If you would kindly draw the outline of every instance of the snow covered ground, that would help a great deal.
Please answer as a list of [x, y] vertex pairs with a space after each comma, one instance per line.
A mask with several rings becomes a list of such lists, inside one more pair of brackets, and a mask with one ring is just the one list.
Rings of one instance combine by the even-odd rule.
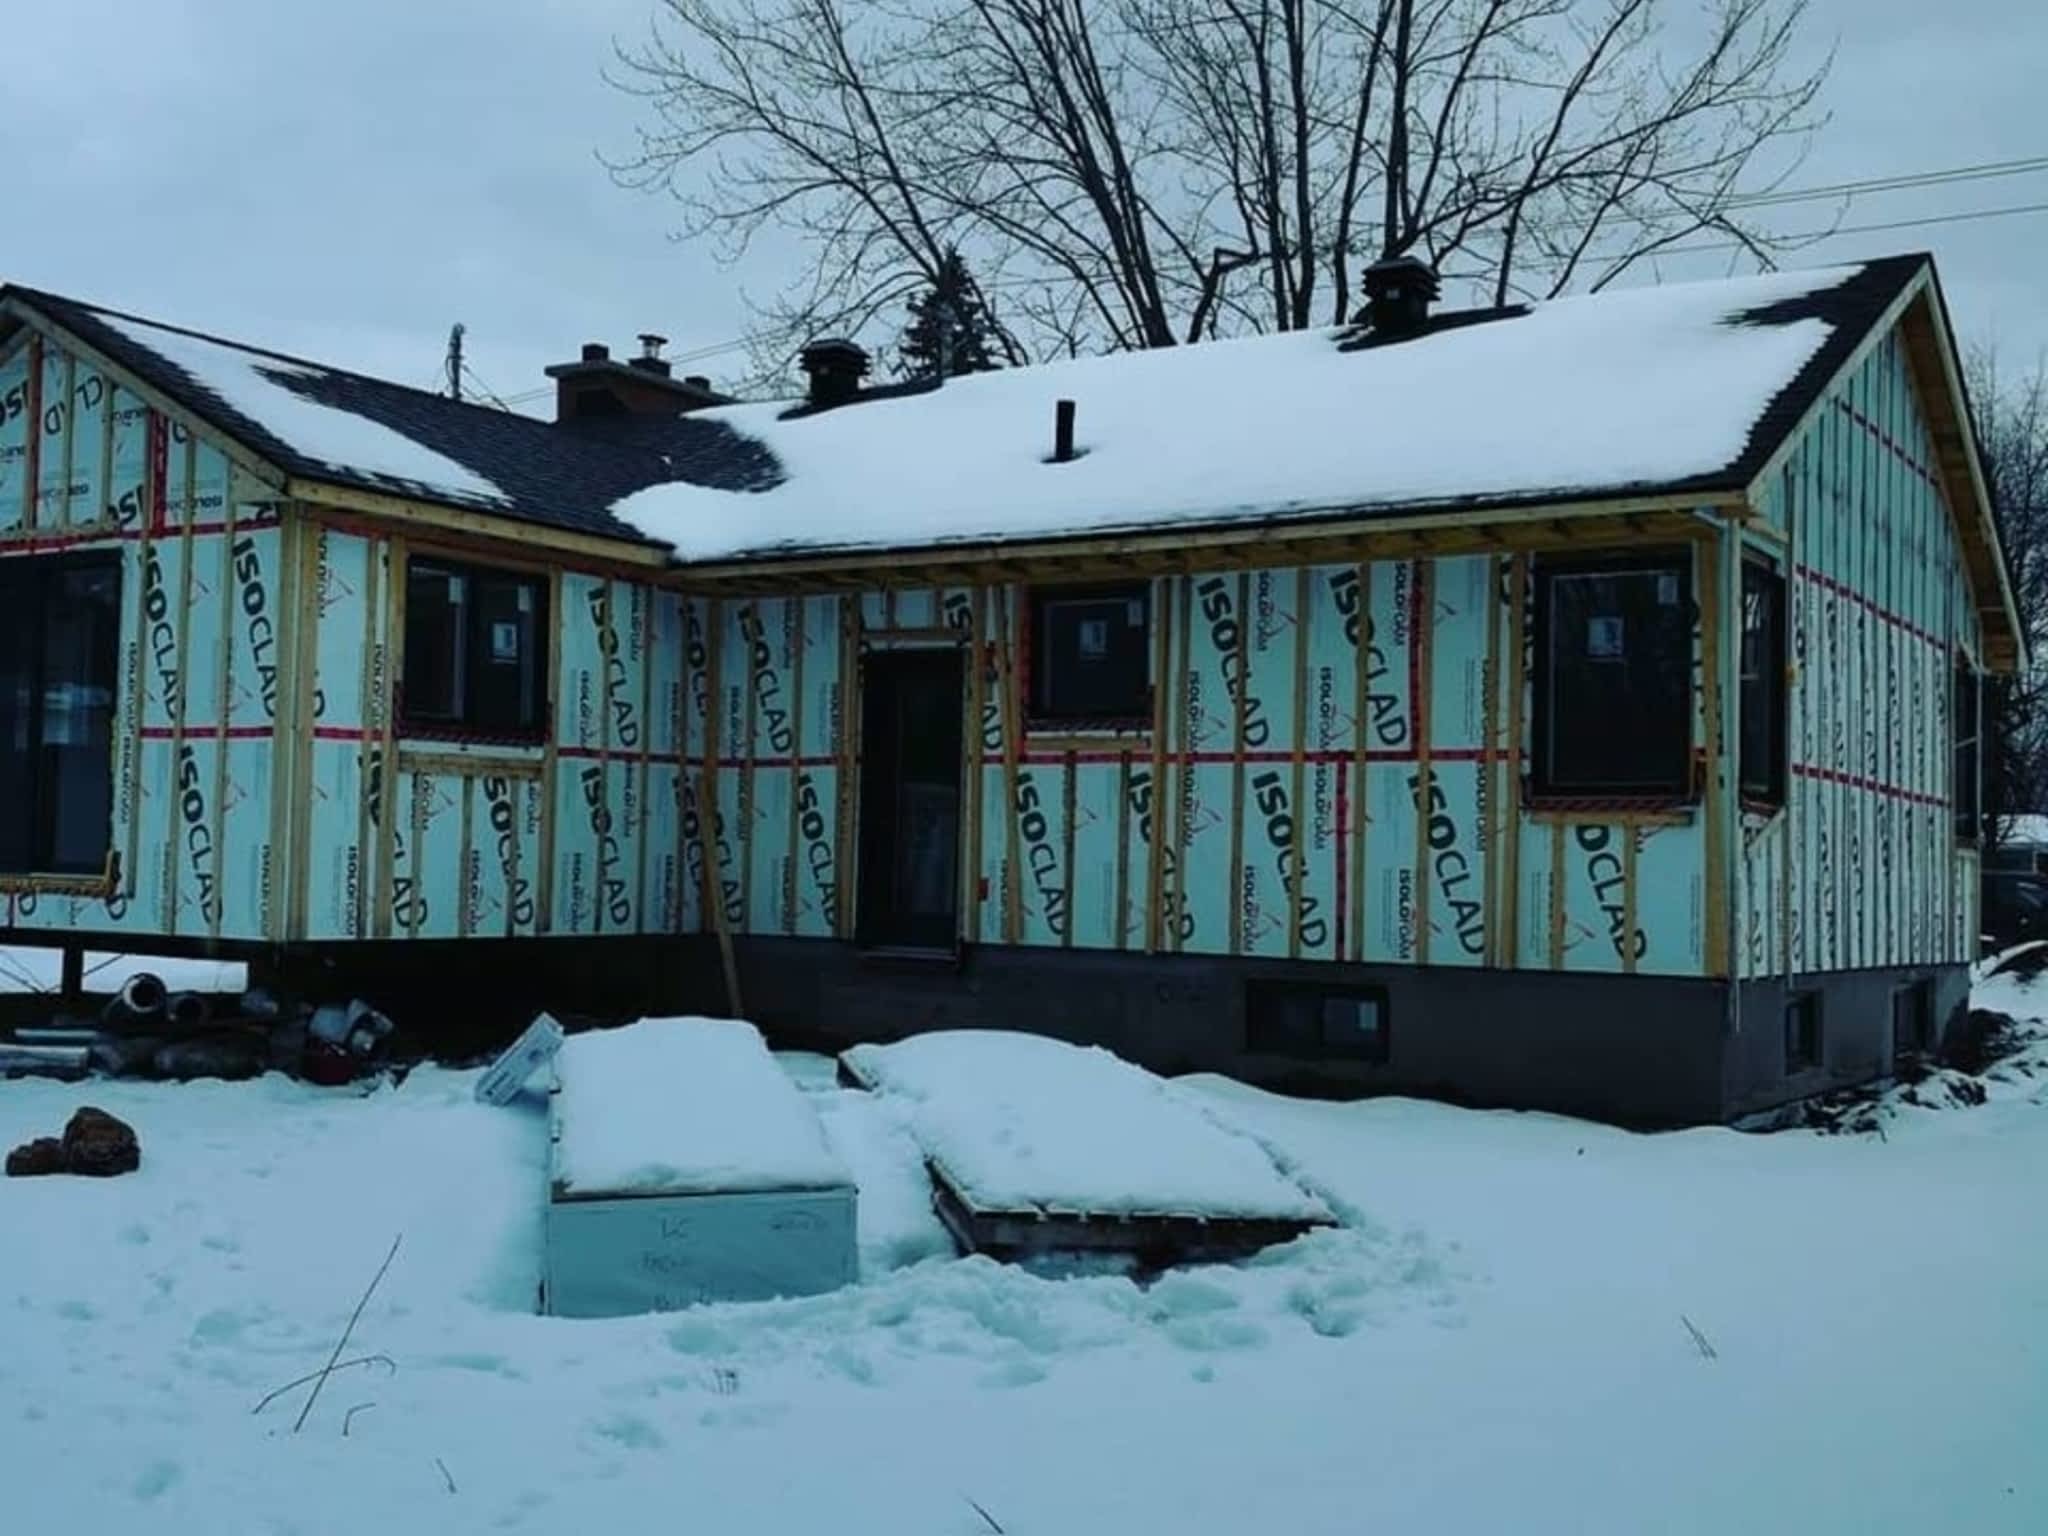
[[[1146, 1289], [1109, 1277], [1056, 1280], [946, 1254], [901, 1107], [835, 1088], [818, 1061], [788, 1060], [861, 1188], [862, 1285], [814, 1299], [594, 1323], [531, 1316], [547, 1116], [536, 1093], [501, 1111], [470, 1102], [474, 1074], [426, 1070], [368, 1096], [268, 1079], [232, 1085], [0, 1083], [0, 1144], [55, 1130], [78, 1103], [95, 1102], [138, 1126], [144, 1167], [123, 1180], [0, 1180], [0, 1479], [7, 1531], [239, 1536], [243, 1533], [652, 1531], [805, 1533], [1484, 1532], [2033, 1532], [2048, 1529], [2048, 1075], [1998, 1082], [1981, 1108], [1892, 1109], [1880, 1137], [1699, 1131], [1649, 1138], [1554, 1117], [1466, 1112], [1409, 1101], [1309, 1105], [1202, 1078], [1179, 1090], [1257, 1137], [1348, 1222], [1247, 1264], [1175, 1273]], [[404, 1237], [343, 1358], [379, 1357], [336, 1374], [296, 1436], [305, 1387], [254, 1411], [266, 1393], [321, 1366], [393, 1237]], [[2048, 985], [1998, 980], [1998, 1003], [2048, 1014]]]

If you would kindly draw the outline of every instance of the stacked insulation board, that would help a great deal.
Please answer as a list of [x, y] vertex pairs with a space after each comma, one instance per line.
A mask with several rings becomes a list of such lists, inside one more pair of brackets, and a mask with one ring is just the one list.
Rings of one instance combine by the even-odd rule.
[[543, 1310], [558, 1316], [600, 1317], [679, 1309], [701, 1302], [815, 1294], [857, 1278], [856, 1193], [852, 1178], [829, 1149], [816, 1114], [775, 1062], [753, 1025], [732, 1021], [675, 1017], [569, 1037], [555, 1057], [549, 1197], [545, 1220]]

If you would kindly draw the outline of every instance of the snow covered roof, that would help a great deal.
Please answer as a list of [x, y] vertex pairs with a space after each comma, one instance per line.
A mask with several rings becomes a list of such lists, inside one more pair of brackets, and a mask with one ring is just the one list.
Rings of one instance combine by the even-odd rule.
[[702, 484], [732, 486], [768, 484], [779, 473], [771, 457], [724, 425], [698, 417], [604, 421], [563, 426], [102, 308], [41, 291], [6, 286], [0, 299], [14, 297], [283, 472], [639, 543], [648, 537], [610, 514], [610, 504], [642, 486], [685, 475]]
[[[1448, 314], [1416, 339], [1384, 343], [1344, 328], [1128, 353], [974, 376], [811, 414], [758, 403], [705, 412], [765, 447], [785, 470], [777, 484], [739, 494], [681, 480], [640, 490], [614, 507], [619, 516], [693, 561], [732, 561], [810, 551], [884, 550], [1404, 509], [1535, 503], [1744, 485], [1925, 260], [1905, 257], [1853, 266], [1612, 292], [1472, 316]], [[1049, 463], [1056, 400], [1077, 402], [1077, 460]]]
[[[1853, 266], [1614, 292], [1480, 314], [1443, 312], [1420, 337], [1389, 343], [1344, 327], [1086, 359], [952, 380], [942, 388], [890, 387], [828, 412], [756, 403], [653, 418], [557, 425], [18, 287], [1, 289], [285, 471], [614, 538], [671, 547], [683, 562], [749, 562], [812, 552], [868, 552], [1210, 525], [1742, 488], [1928, 259], [1909, 255]], [[1077, 402], [1079, 458], [1050, 464], [1054, 402]]]

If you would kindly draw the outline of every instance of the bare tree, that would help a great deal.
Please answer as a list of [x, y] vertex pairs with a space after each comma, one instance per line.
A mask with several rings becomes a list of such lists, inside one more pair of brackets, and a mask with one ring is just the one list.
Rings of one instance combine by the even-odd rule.
[[950, 247], [971, 259], [1019, 351], [1042, 354], [1172, 344], [1226, 332], [1293, 329], [1348, 319], [1360, 262], [1415, 251], [1492, 303], [1599, 286], [1703, 230], [1767, 262], [1775, 242], [1741, 210], [1798, 163], [1826, 67], [1802, 75], [1789, 62], [1807, 0], [1401, 0], [659, 0], [648, 37], [621, 50], [618, 83], [647, 103], [638, 152], [612, 167], [623, 183], [673, 191], [685, 209], [684, 234], [719, 237], [735, 256], [771, 225], [804, 242], [804, 282], [759, 304], [777, 348], [809, 329], [857, 330], [933, 280]]
[[[2026, 644], [2037, 659], [2048, 653], [2048, 361], [2038, 361], [2030, 372], [2015, 379], [2002, 376], [1996, 352], [1985, 348], [1971, 357], [1970, 390], [1980, 451]], [[2027, 671], [1984, 679], [1983, 728], [1988, 754], [1984, 775], [1984, 807], [1992, 840], [2002, 840], [2006, 817], [2048, 809], [2048, 682], [2038, 665]]]

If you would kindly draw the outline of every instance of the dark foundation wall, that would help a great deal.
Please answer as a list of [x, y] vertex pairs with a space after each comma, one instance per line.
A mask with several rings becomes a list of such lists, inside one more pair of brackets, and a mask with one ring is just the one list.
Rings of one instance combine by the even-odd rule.
[[[1960, 964], [1846, 971], [1742, 983], [1739, 1014], [1729, 1040], [1725, 1094], [1729, 1119], [1886, 1075], [1898, 1051], [1913, 1048], [1914, 1040], [1895, 1037], [1895, 1026], [1908, 1034], [1916, 1002], [1900, 998], [1903, 990], [1923, 987], [1927, 1034], [1921, 1043], [1931, 1051], [1946, 1042], [1968, 1012], [1969, 967]], [[1794, 996], [1812, 994], [1818, 1005], [1819, 1060], [1804, 1069], [1789, 1060], [1787, 1010]]]
[[[1474, 1104], [1549, 1110], [1648, 1126], [1721, 1120], [1726, 988], [1694, 979], [1365, 966], [979, 946], [956, 965], [885, 960], [830, 941], [751, 938], [735, 941], [745, 1014], [782, 1042], [827, 1049], [943, 1028], [1013, 1028], [1101, 1046], [1165, 1074], [1212, 1070], [1278, 1089], [1325, 1094], [1410, 1093]], [[1247, 1000], [1258, 987], [1359, 989], [1381, 998], [1389, 1048], [1384, 1063], [1312, 1048], [1284, 1051], [1254, 1049]], [[695, 1005], [723, 1011], [715, 944], [697, 943]]]

